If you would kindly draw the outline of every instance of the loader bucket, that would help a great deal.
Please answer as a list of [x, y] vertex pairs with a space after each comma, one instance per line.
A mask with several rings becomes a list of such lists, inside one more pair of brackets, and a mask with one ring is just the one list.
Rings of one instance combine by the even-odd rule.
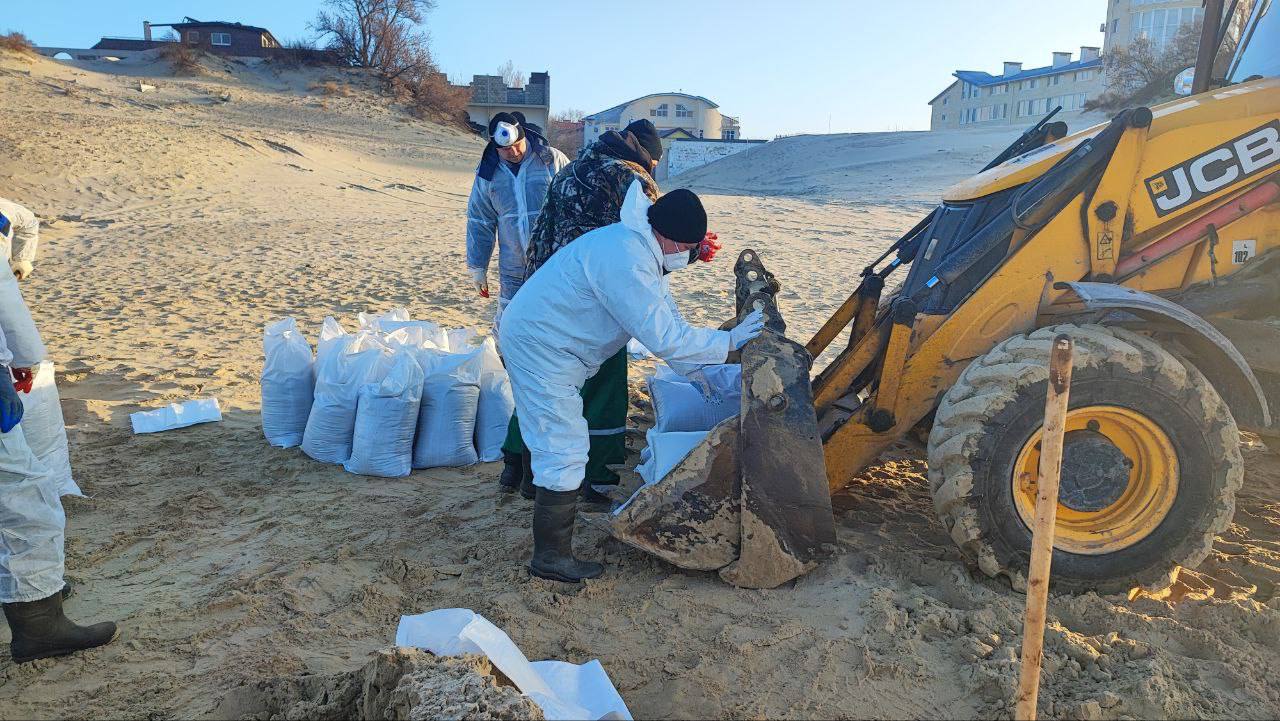
[[723, 579], [739, 587], [773, 588], [808, 571], [834, 547], [834, 525], [821, 440], [818, 432], [810, 383], [812, 358], [803, 346], [785, 338], [785, 325], [776, 304], [777, 282], [752, 250], [745, 250], [735, 266], [737, 312], [739, 319], [757, 308], [765, 314], [766, 330], [741, 351], [743, 394], [740, 414], [719, 424], [664, 477], [640, 489], [611, 521], [611, 532], [617, 538], [683, 568], [718, 571]]

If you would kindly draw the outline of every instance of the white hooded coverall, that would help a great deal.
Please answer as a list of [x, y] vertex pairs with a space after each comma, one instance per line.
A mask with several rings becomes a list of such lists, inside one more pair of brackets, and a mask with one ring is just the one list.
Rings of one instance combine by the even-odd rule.
[[[64, 537], [65, 517], [54, 475], [36, 457], [28, 445], [20, 426], [0, 435], [0, 603], [27, 602], [44, 599], [60, 591], [64, 584]], [[17, 280], [9, 273], [0, 273], [0, 364], [12, 367], [34, 367], [45, 358], [45, 350], [28, 310], [19, 293]], [[12, 382], [12, 378], [2, 377], [0, 382]]]
[[633, 338], [677, 368], [723, 363], [731, 349], [729, 332], [690, 326], [680, 315], [663, 278], [662, 252], [646, 217], [651, 204], [639, 182], [632, 183], [621, 211], [621, 222], [591, 231], [555, 253], [523, 286], [507, 308], [499, 333], [524, 439], [532, 454], [532, 468], [536, 484], [554, 491], [576, 490], [584, 480], [590, 439], [579, 392], [583, 382]]
[[5, 265], [19, 261], [35, 264], [39, 239], [39, 221], [35, 214], [19, 204], [0, 197], [0, 212], [9, 222], [10, 227], [0, 243], [0, 252]]
[[546, 199], [547, 191], [552, 179], [569, 161], [565, 155], [529, 135], [527, 153], [514, 173], [505, 161], [498, 160], [496, 167], [487, 169], [491, 174], [490, 180], [483, 177], [484, 168], [477, 172], [467, 206], [466, 261], [469, 269], [488, 269], [496, 239], [499, 252], [498, 272], [499, 290], [496, 324], [523, 281], [526, 270], [525, 254], [534, 225]]

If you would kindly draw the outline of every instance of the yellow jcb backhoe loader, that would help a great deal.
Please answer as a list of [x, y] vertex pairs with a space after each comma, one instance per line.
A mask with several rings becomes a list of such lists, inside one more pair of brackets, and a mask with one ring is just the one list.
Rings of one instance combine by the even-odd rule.
[[[830, 497], [912, 429], [928, 432], [929, 475], [937, 514], [965, 555], [987, 574], [1020, 578], [1027, 566], [1050, 343], [1055, 334], [1068, 332], [1077, 344], [1053, 558], [1054, 581], [1059, 590], [1117, 592], [1166, 584], [1179, 566], [1196, 566], [1230, 522], [1243, 475], [1239, 427], [1280, 442], [1280, 131], [1280, 4], [1260, 0], [1246, 24], [1225, 78], [1211, 79], [1213, 61], [1226, 33], [1222, 0], [1209, 0], [1192, 95], [1155, 107], [1124, 110], [1109, 123], [1069, 136], [1063, 123], [1044, 120], [974, 177], [948, 190], [939, 206], [862, 273], [861, 283], [806, 346], [789, 340], [776, 300], [779, 283], [751, 249], [736, 264], [738, 314], [763, 308], [768, 329], [742, 350], [743, 394], [740, 415], [719, 425], [665, 477], [640, 489], [610, 520], [614, 536], [684, 568], [714, 570], [736, 586], [771, 588], [803, 574], [831, 551], [835, 535]], [[813, 379], [812, 362], [851, 326], [848, 345]], [[894, 271], [906, 271], [896, 291], [880, 297]]]

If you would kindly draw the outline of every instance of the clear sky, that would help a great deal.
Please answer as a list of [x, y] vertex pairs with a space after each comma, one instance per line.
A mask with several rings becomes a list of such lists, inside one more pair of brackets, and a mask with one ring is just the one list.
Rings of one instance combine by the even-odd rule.
[[[427, 20], [438, 64], [454, 80], [469, 81], [472, 74], [491, 73], [508, 58], [524, 71], [550, 71], [553, 111], [572, 107], [591, 113], [651, 92], [678, 90], [711, 98], [727, 114], [740, 117], [745, 137], [771, 138], [778, 134], [925, 129], [928, 124], [928, 101], [947, 86], [956, 68], [999, 72], [1003, 60], [1022, 61], [1027, 68], [1050, 64], [1052, 50], [1078, 52], [1079, 45], [1100, 45], [1107, 0], [786, 0], [770, 2], [747, 0], [655, 0], [650, 2], [441, 0]], [[323, 0], [5, 0], [0, 30], [21, 30], [39, 45], [89, 47], [102, 35], [142, 36], [142, 21], [175, 22], [188, 15], [201, 19], [224, 19], [268, 27], [281, 41], [311, 35], [307, 26]]]

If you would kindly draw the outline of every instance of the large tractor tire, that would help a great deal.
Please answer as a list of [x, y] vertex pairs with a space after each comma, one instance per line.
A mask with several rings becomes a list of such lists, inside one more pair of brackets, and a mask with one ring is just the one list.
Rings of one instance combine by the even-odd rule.
[[1051, 580], [1058, 591], [1121, 593], [1136, 587], [1155, 589], [1171, 584], [1178, 566], [1195, 567], [1209, 554], [1214, 538], [1228, 527], [1233, 515], [1235, 494], [1244, 480], [1238, 428], [1223, 400], [1202, 374], [1146, 336], [1121, 329], [1092, 325], [1060, 325], [1009, 338], [971, 363], [940, 403], [929, 439], [928, 466], [936, 511], [962, 552], [990, 576], [1006, 575], [1020, 588], [1028, 565], [1051, 342], [1057, 333], [1069, 333], [1075, 345]]

